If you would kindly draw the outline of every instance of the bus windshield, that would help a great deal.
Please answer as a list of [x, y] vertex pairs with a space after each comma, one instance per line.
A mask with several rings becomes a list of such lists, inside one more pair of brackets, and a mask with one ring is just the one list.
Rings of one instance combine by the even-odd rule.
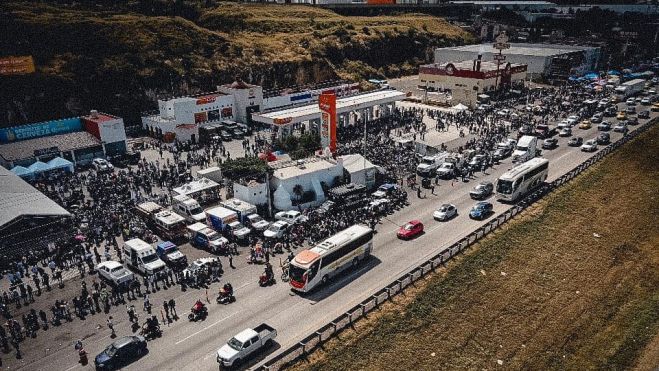
[[291, 264], [290, 266], [289, 275], [291, 280], [298, 282], [303, 282], [303, 275], [305, 274], [306, 270], [307, 269], [303, 268]]
[[505, 180], [499, 180], [497, 183], [497, 192], [503, 194], [511, 194], [513, 190], [513, 184], [511, 181]]

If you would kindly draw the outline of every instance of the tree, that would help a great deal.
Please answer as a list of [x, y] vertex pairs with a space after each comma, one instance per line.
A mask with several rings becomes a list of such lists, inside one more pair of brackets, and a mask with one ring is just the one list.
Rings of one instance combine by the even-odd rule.
[[256, 157], [242, 157], [244, 158], [229, 159], [223, 163], [221, 167], [223, 175], [229, 179], [236, 180], [247, 177], [253, 177], [255, 178], [263, 176], [268, 172], [272, 172], [272, 168], [268, 167], [266, 162]]
[[296, 197], [296, 201], [299, 205], [299, 203], [304, 192], [302, 185], [298, 184], [296, 184], [293, 188], [293, 193], [294, 193]]

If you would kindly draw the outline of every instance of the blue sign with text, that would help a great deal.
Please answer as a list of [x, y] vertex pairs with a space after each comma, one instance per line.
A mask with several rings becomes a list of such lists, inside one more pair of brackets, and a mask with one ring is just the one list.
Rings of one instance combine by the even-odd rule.
[[71, 118], [65, 119], [38, 123], [8, 128], [0, 129], [0, 143], [8, 143], [47, 136], [74, 132], [82, 130], [82, 123], [80, 118]]

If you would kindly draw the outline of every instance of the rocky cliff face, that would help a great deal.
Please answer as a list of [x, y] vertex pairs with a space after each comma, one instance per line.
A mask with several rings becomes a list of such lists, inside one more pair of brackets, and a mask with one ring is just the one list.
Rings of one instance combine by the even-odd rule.
[[0, 106], [4, 111], [0, 123], [4, 126], [73, 115], [92, 108], [124, 116], [128, 123], [138, 123], [141, 111], [156, 109], [156, 98], [212, 90], [219, 84], [230, 82], [237, 76], [268, 88], [314, 83], [339, 78], [357, 80], [376, 77], [392, 77], [415, 72], [417, 64], [431, 61], [433, 47], [470, 42], [472, 37], [438, 17], [422, 15], [407, 15], [372, 17], [341, 16], [329, 11], [305, 6], [275, 5], [244, 5], [187, 0], [180, 2], [183, 8], [158, 11], [158, 0], [152, 0], [153, 6], [136, 8], [101, 3], [83, 6], [61, 0], [43, 1], [38, 4], [11, 0], [3, 5], [9, 15], [0, 21], [11, 37], [0, 39], [0, 49], [11, 55], [33, 55], [37, 65], [37, 74], [4, 78], [6, 88], [0, 91]]

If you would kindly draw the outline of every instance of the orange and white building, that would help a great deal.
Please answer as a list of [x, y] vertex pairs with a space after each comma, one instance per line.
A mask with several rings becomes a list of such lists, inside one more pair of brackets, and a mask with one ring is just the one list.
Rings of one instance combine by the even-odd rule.
[[527, 65], [503, 62], [497, 67], [496, 61], [483, 61], [479, 59], [455, 62], [429, 64], [420, 66], [419, 71], [419, 86], [425, 86], [429, 90], [451, 91], [453, 105], [460, 103], [472, 107], [477, 104], [478, 96], [502, 88], [510, 88], [519, 84], [523, 84], [527, 77]]

